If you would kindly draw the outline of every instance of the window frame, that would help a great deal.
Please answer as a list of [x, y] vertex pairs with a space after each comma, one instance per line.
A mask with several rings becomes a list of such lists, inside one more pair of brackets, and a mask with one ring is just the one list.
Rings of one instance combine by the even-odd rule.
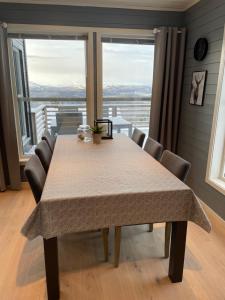
[[155, 37], [154, 32], [154, 30], [144, 30], [122, 29], [110, 29], [102, 28], [104, 29], [99, 29], [97, 32], [96, 40], [97, 46], [97, 79], [97, 118], [102, 118], [103, 112], [103, 59], [102, 40], [105, 38], [111, 38], [132, 39], [150, 39], [154, 41]]
[[[87, 77], [86, 81], [87, 103], [86, 101], [88, 116], [88, 123], [93, 124], [96, 117], [101, 117], [102, 113], [102, 58], [101, 39], [103, 36], [118, 37], [122, 36], [143, 38], [146, 37], [150, 37], [154, 39], [154, 30], [134, 29], [110, 28], [86, 27], [45, 25], [43, 25], [12, 24], [8, 24], [8, 34], [22, 34], [50, 35], [72, 36], [78, 34], [87, 35], [86, 51], [87, 61]], [[20, 162], [23, 164], [28, 160], [29, 156], [23, 154], [23, 150], [21, 144], [21, 138], [18, 111], [15, 83], [13, 61], [13, 56], [11, 39], [9, 37], [8, 39], [9, 60], [11, 75], [11, 83], [13, 94], [16, 124], [17, 138]], [[96, 59], [94, 56], [96, 50]], [[94, 33], [96, 37], [94, 41]], [[96, 92], [96, 98], [95, 95], [95, 90]]]
[[206, 182], [221, 193], [225, 195], [225, 179], [224, 175], [225, 169], [225, 117], [224, 119], [225, 113], [225, 25], [224, 27], [224, 31], [222, 48], [220, 64], [218, 80], [216, 96], [211, 133], [208, 156], [207, 168], [206, 177]]

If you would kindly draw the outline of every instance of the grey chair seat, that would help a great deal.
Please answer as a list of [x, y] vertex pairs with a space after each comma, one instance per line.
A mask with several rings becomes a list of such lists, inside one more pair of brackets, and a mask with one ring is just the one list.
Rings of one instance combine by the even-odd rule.
[[40, 201], [42, 193], [46, 178], [46, 173], [39, 159], [36, 155], [33, 155], [26, 164], [25, 168], [24, 169], [25, 174], [30, 186], [34, 197], [37, 204]]
[[159, 143], [153, 139], [149, 137], [148, 137], [144, 147], [144, 150], [157, 160], [160, 160], [161, 157], [163, 152], [163, 146]]
[[54, 149], [56, 138], [50, 134], [48, 130], [45, 130], [43, 134], [42, 135], [42, 140], [45, 140], [47, 143], [49, 147], [52, 152], [54, 151]]
[[38, 156], [41, 162], [46, 173], [47, 175], [48, 171], [52, 156], [52, 152], [49, 147], [49, 146], [45, 140], [43, 140], [36, 146], [35, 151], [36, 155]]
[[135, 143], [141, 147], [143, 146], [143, 143], [145, 138], [145, 134], [140, 130], [136, 128], [134, 130], [131, 138]]
[[83, 124], [83, 117], [81, 112], [59, 112], [57, 113], [56, 114], [56, 131], [59, 135], [64, 134], [76, 134], [77, 132], [78, 127]]
[[178, 178], [182, 181], [185, 181], [186, 179], [191, 166], [191, 164], [190, 163], [179, 156], [167, 150], [165, 150], [160, 160], [161, 164], [166, 168]]
[[[161, 164], [182, 181], [185, 182], [187, 178], [191, 165], [190, 163], [179, 156], [171, 152], [172, 151], [165, 150], [160, 160]], [[165, 232], [165, 257], [167, 258], [169, 257], [170, 249], [170, 244], [172, 228], [172, 225], [170, 222], [166, 223]]]

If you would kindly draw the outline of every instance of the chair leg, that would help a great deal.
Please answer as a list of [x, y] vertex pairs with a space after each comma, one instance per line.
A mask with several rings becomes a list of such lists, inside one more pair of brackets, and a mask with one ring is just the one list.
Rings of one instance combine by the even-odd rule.
[[165, 241], [164, 252], [165, 258], [168, 258], [170, 254], [170, 245], [171, 235], [172, 227], [172, 223], [168, 222], [167, 221], [165, 228]]
[[116, 226], [115, 228], [114, 245], [114, 266], [117, 268], [119, 265], [120, 254], [120, 250], [121, 234], [121, 226]]
[[109, 257], [108, 250], [108, 242], [109, 228], [106, 228], [102, 229], [102, 234], [104, 249], [104, 256], [106, 263], [108, 260], [108, 255]]
[[149, 226], [149, 230], [147, 231], [152, 232], [153, 232], [153, 223], [150, 223]]

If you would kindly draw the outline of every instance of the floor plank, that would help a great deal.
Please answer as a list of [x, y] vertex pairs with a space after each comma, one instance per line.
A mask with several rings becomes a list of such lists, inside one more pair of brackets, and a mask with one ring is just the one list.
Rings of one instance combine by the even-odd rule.
[[[208, 234], [194, 224], [190, 223], [188, 229], [186, 256], [183, 283], [171, 284], [167, 276], [168, 268], [168, 259], [163, 259], [163, 252], [164, 224], [159, 224], [154, 227], [153, 233], [148, 232], [148, 225], [126, 227], [122, 229], [121, 259], [119, 268], [115, 269], [113, 265], [113, 230], [110, 230], [110, 257], [109, 262], [105, 263], [101, 236], [101, 232], [95, 232], [67, 235], [59, 240], [59, 254], [61, 294], [61, 299], [98, 300], [175, 300], [196, 300], [225, 300], [225, 222], [206, 207], [207, 212], [212, 222], [213, 228], [212, 234]], [[42, 239], [38, 238], [32, 241], [28, 241], [20, 234], [20, 230], [26, 218], [35, 206], [31, 191], [25, 183], [22, 191], [8, 191], [0, 194], [0, 226], [1, 230], [0, 239], [0, 300], [7, 300], [46, 299], [45, 278]]]

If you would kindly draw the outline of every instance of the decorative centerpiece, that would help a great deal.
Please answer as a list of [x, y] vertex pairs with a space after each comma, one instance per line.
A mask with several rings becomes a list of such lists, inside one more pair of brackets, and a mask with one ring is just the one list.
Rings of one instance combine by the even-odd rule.
[[101, 142], [102, 135], [104, 131], [104, 127], [102, 126], [98, 126], [98, 124], [97, 124], [93, 127], [91, 127], [92, 134], [93, 138], [93, 143], [96, 144], [100, 144]]

